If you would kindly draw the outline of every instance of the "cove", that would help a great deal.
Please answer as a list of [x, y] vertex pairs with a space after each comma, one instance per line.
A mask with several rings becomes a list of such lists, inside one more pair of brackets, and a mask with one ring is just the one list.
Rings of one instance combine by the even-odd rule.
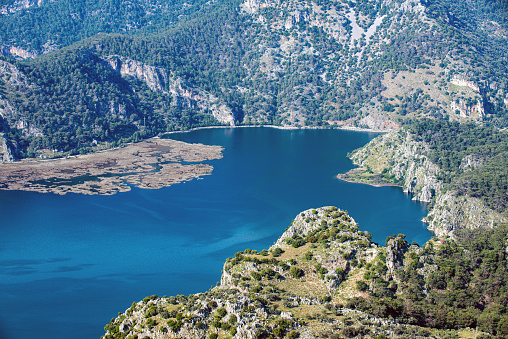
[[224, 146], [223, 159], [208, 161], [214, 168], [212, 175], [159, 190], [135, 190], [110, 196], [60, 195], [0, 190], [0, 223], [2, 234], [0, 241], [0, 338], [98, 338], [104, 333], [103, 326], [132, 303], [152, 294], [165, 295], [189, 294], [206, 291], [220, 279], [222, 265], [225, 259], [246, 248], [261, 250], [273, 244], [300, 211], [315, 207], [333, 205], [345, 210], [359, 223], [360, 229], [372, 232], [374, 241], [383, 244], [388, 235], [405, 233], [409, 242], [425, 243], [432, 235], [420, 221], [426, 213], [426, 205], [413, 201], [397, 187], [374, 187], [340, 181], [334, 176], [354, 167], [346, 153], [364, 145], [378, 134], [338, 130], [281, 130], [269, 128], [223, 128], [201, 130], [169, 135], [174, 140]]

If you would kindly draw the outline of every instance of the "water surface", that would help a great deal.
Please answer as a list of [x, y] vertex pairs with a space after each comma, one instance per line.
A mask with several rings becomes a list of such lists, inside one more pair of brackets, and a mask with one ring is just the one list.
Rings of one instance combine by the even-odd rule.
[[132, 303], [152, 294], [165, 295], [187, 294], [205, 291], [219, 280], [223, 261], [236, 252], [248, 248], [260, 250], [272, 244], [301, 210], [329, 205], [347, 210], [363, 229], [372, 233], [374, 241], [383, 244], [388, 234], [405, 233], [409, 241], [424, 242], [432, 236], [420, 221], [426, 213], [424, 205], [413, 201], [397, 187], [374, 187], [343, 182], [334, 177], [337, 173], [346, 171], [353, 167], [346, 154], [370, 141], [377, 134], [335, 130], [279, 130], [267, 128], [221, 129], [209, 129], [171, 135], [176, 140], [224, 146], [224, 158], [208, 162], [214, 166], [213, 175], [158, 190], [134, 189], [130, 192], [107, 196], [65, 195], [0, 191], [0, 225], [2, 233], [0, 240], [0, 338], [98, 338], [104, 333], [103, 326]]

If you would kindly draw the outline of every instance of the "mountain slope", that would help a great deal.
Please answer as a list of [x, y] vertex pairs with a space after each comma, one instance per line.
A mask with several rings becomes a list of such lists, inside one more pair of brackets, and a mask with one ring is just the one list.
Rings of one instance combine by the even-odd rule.
[[[60, 30], [58, 34], [15, 19], [19, 16], [34, 17], [54, 6], [61, 11], [71, 8], [60, 1], [46, 3], [3, 15], [0, 19], [10, 23], [1, 41], [5, 45], [39, 54], [44, 52], [43, 46], [53, 34], [59, 39], [58, 47], [66, 47], [28, 61], [3, 60], [20, 71], [29, 83], [26, 101], [16, 98], [16, 88], [7, 80], [8, 74], [3, 72], [2, 99], [6, 102], [0, 112], [10, 128], [5, 130], [12, 144], [17, 144], [19, 157], [44, 155], [41, 149], [60, 149], [62, 145], [52, 141], [58, 130], [49, 119], [40, 119], [38, 111], [41, 107], [60, 107], [47, 110], [46, 115], [69, 121], [67, 116], [78, 114], [68, 102], [84, 95], [102, 105], [86, 105], [91, 115], [110, 122], [104, 107], [123, 105], [128, 114], [116, 124], [132, 126], [119, 133], [109, 124], [101, 127], [108, 133], [102, 137], [91, 132], [84, 143], [71, 143], [65, 151], [87, 150], [83, 145], [91, 139], [100, 142], [124, 142], [170, 130], [214, 124], [271, 124], [297, 127], [351, 125], [379, 129], [396, 128], [409, 118], [429, 117], [462, 121], [476, 121], [503, 127], [507, 125], [506, 60], [506, 21], [500, 13], [506, 8], [503, 2], [476, 1], [453, 6], [447, 1], [422, 2], [416, 1], [288, 1], [280, 2], [249, 0], [244, 2], [226, 1], [203, 4], [197, 2], [181, 8], [179, 3], [169, 5], [162, 1], [130, 3], [143, 8], [138, 25], [124, 18], [132, 12], [125, 2], [104, 3], [102, 9], [117, 8], [108, 12], [110, 29], [92, 21], [97, 19], [94, 5], [84, 8], [82, 25]], [[59, 68], [63, 58], [71, 69], [98, 74], [120, 73], [119, 94], [112, 95], [109, 82], [100, 77], [72, 78], [59, 96], [52, 96], [52, 87], [37, 102], [29, 99], [37, 95], [38, 84], [56, 84], [63, 74], [45, 71]], [[46, 132], [39, 136], [27, 135], [17, 127], [22, 124], [13, 111], [22, 112], [27, 125]], [[110, 62], [114, 58], [125, 60], [134, 68], [129, 71]], [[81, 118], [81, 130], [98, 130], [96, 126]], [[67, 131], [69, 138], [80, 139], [77, 129]], [[93, 83], [93, 94], [83, 94], [81, 90]], [[128, 25], [130, 34], [103, 34], [123, 32]], [[464, 10], [469, 8], [476, 9], [468, 17]], [[30, 27], [30, 33], [23, 32], [24, 27]], [[8, 36], [14, 31], [17, 40]], [[49, 19], [44, 25], [54, 26]], [[83, 52], [90, 56], [83, 61]]]

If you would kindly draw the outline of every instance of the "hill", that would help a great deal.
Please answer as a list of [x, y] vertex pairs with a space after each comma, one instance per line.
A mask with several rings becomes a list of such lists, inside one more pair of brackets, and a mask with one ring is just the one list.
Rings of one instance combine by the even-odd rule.
[[[106, 325], [104, 338], [317, 338], [435, 338], [504, 337], [508, 334], [506, 308], [506, 293], [503, 288], [506, 282], [506, 225], [482, 234], [462, 233], [458, 241], [430, 241], [420, 248], [416, 243], [408, 244], [403, 235], [388, 237], [384, 247], [371, 242], [369, 232], [363, 232], [347, 212], [333, 207], [325, 207], [301, 212], [293, 221], [291, 225], [269, 250], [256, 251], [248, 249], [226, 260], [220, 284], [206, 292], [187, 296], [166, 297], [150, 296], [139, 302], [134, 302], [130, 308]], [[465, 329], [477, 327], [476, 331]]]
[[[1, 131], [15, 158], [50, 156], [52, 150], [74, 153], [90, 151], [90, 144], [123, 143], [142, 139], [167, 131], [210, 125], [270, 124], [297, 127], [330, 127], [346, 125], [379, 129], [396, 128], [408, 119], [426, 117], [456, 121], [475, 121], [503, 128], [507, 125], [506, 69], [506, 4], [501, 1], [478, 0], [456, 4], [449, 1], [292, 1], [278, 2], [253, 0], [205, 2], [123, 1], [79, 2], [58, 0], [49, 2], [9, 1], [2, 3], [1, 25], [0, 42], [7, 57], [1, 60], [0, 97]], [[34, 57], [23, 60], [13, 60], [15, 56]]]

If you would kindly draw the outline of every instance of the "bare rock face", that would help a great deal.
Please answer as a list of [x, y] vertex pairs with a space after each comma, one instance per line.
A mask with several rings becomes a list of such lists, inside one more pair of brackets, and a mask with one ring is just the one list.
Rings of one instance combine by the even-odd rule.
[[144, 64], [144, 63], [126, 57], [113, 55], [106, 58], [106, 60], [113, 69], [125, 77], [132, 77], [143, 81], [152, 91], [170, 94], [172, 98], [171, 105], [179, 107], [198, 107], [199, 109], [211, 111], [215, 119], [221, 123], [232, 126], [235, 126], [235, 118], [231, 109], [217, 98], [211, 94], [199, 89], [192, 88], [180, 78], [175, 76], [169, 71], [163, 68]]
[[495, 211], [490, 209], [480, 200], [476, 198], [463, 196], [459, 197], [449, 191], [437, 197], [433, 208], [423, 220], [428, 223], [428, 228], [434, 232], [438, 236], [444, 236], [448, 235], [453, 236], [453, 230], [466, 228], [473, 229], [483, 227], [487, 227], [492, 228], [498, 223], [508, 222], [507, 218]]
[[3, 15], [13, 14], [14, 13], [21, 10], [26, 9], [37, 6], [38, 7], [42, 5], [43, 4], [43, 0], [16, 0], [13, 4], [7, 5], [0, 7], [0, 14]]
[[168, 82], [169, 74], [165, 69], [144, 64], [138, 61], [114, 55], [107, 58], [107, 60], [112, 68], [123, 76], [131, 76], [142, 81], [153, 91], [164, 91]]
[[404, 267], [404, 257], [410, 246], [409, 245], [404, 236], [399, 235], [389, 240], [386, 247], [386, 265], [388, 269], [388, 273], [391, 274], [396, 281], [398, 280], [396, 276], [396, 271]]
[[0, 163], [11, 163], [15, 161], [14, 153], [12, 148], [4, 134], [5, 133], [0, 133]]
[[485, 160], [485, 158], [479, 155], [475, 154], [470, 154], [462, 159], [461, 163], [459, 167], [462, 170], [466, 171], [475, 169], [480, 167], [484, 164]]
[[390, 175], [394, 175], [397, 180], [402, 182], [403, 191], [413, 195], [413, 200], [428, 202], [443, 189], [443, 184], [437, 180], [437, 175], [440, 170], [438, 166], [430, 161], [427, 156], [428, 150], [428, 146], [421, 142], [417, 142], [412, 139], [410, 134], [396, 131], [392, 131], [373, 140], [364, 147], [354, 152], [350, 157], [356, 165], [370, 168], [375, 172], [381, 173], [384, 169]]

